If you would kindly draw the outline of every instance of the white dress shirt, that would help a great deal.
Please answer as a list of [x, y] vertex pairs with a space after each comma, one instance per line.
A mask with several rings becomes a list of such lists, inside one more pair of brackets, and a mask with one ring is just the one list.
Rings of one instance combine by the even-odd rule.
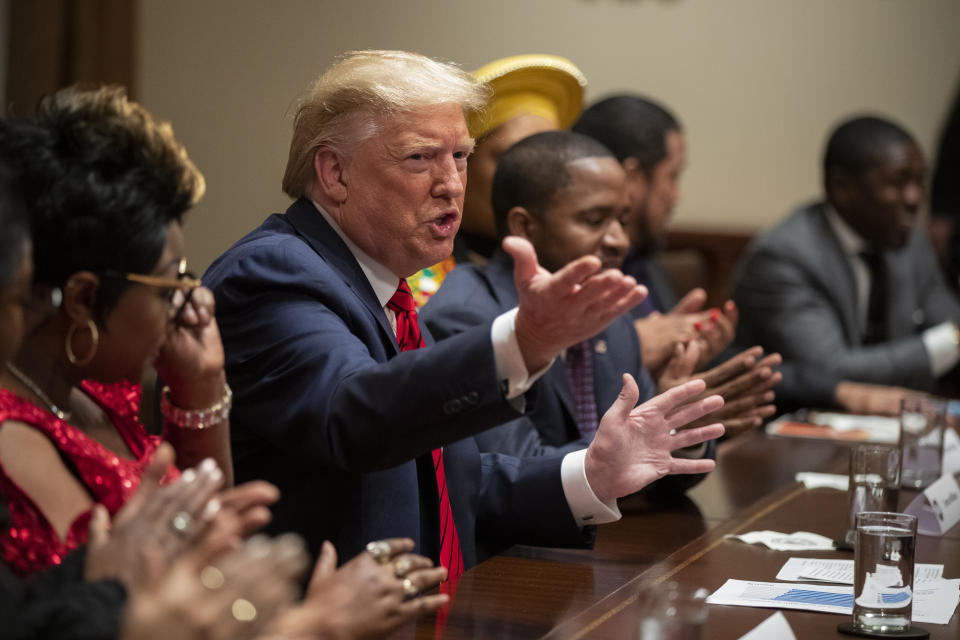
[[[858, 322], [862, 334], [866, 329], [872, 273], [861, 255], [867, 248], [867, 242], [849, 226], [829, 204], [825, 208], [827, 220], [839, 242], [854, 275], [857, 291], [857, 304]], [[932, 376], [937, 378], [949, 371], [960, 359], [960, 347], [957, 343], [953, 322], [946, 321], [924, 331], [920, 336], [929, 357]]]
[[[506, 381], [507, 399], [518, 401], [522, 411], [523, 394], [550, 368], [552, 362], [542, 369], [531, 374], [524, 363], [515, 332], [515, 321], [517, 307], [498, 316], [493, 322], [491, 329], [491, 340], [498, 379]], [[565, 455], [561, 465], [561, 480], [566, 499], [576, 521], [579, 525], [600, 524], [618, 520], [621, 516], [615, 499], [605, 503], [597, 499], [586, 477], [584, 465], [585, 449]], [[396, 333], [396, 314], [386, 305], [396, 291], [400, 278], [360, 249], [341, 229], [334, 219], [317, 203], [313, 202], [318, 211], [344, 242], [355, 258], [370, 284], [392, 328]]]

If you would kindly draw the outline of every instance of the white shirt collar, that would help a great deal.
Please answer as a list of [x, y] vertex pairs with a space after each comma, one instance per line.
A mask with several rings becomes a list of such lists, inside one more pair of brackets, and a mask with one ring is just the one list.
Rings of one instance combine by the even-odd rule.
[[381, 306], [385, 306], [397, 290], [400, 278], [391, 272], [391, 270], [377, 262], [356, 245], [343, 231], [327, 212], [317, 203], [311, 200], [318, 211], [344, 242], [358, 263], [361, 269], [367, 278]]
[[842, 248], [847, 255], [859, 257], [868, 247], [866, 241], [847, 224], [830, 204], [825, 204], [825, 213], [827, 220], [830, 225]]

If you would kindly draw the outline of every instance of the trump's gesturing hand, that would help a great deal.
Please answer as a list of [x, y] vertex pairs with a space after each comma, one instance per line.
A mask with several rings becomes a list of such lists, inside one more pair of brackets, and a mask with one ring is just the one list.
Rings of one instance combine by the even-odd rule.
[[714, 460], [674, 458], [670, 452], [720, 437], [725, 431], [720, 423], [687, 430], [684, 426], [723, 406], [723, 399], [716, 395], [693, 401], [705, 388], [705, 383], [698, 379], [680, 385], [636, 407], [639, 392], [635, 379], [624, 373], [622, 389], [617, 399], [603, 416], [595, 437], [585, 453], [584, 466], [587, 479], [597, 498], [604, 502], [634, 493], [657, 479], [670, 474], [704, 473], [714, 469]]
[[595, 256], [586, 256], [569, 263], [553, 274], [539, 265], [534, 248], [529, 241], [515, 236], [504, 238], [503, 247], [514, 259], [514, 276], [519, 298], [518, 312], [515, 323], [517, 340], [528, 371], [536, 371], [545, 366], [565, 348], [596, 335], [615, 319], [646, 298], [647, 290], [632, 278], [615, 269], [601, 270], [601, 261]]

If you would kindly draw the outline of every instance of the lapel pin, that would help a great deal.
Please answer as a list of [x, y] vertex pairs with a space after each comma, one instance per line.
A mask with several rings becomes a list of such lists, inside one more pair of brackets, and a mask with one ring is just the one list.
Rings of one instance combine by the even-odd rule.
[[596, 342], [594, 348], [595, 353], [600, 354], [605, 354], [607, 351], [607, 345], [606, 341], [601, 339]]

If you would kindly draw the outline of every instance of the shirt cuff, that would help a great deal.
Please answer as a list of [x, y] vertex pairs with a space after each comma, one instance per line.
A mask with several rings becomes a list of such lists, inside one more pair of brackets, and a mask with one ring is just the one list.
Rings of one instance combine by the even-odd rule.
[[960, 359], [960, 345], [957, 341], [957, 330], [953, 322], [947, 321], [925, 330], [921, 335], [923, 343], [930, 359], [931, 370], [933, 377], [938, 378], [950, 370]]
[[578, 526], [601, 524], [618, 521], [621, 517], [616, 498], [606, 503], [602, 502], [597, 498], [589, 484], [586, 476], [584, 464], [586, 449], [582, 449], [565, 455], [561, 465], [561, 478], [563, 490], [569, 506]]
[[515, 308], [496, 317], [491, 326], [491, 339], [493, 347], [497, 378], [505, 383], [506, 399], [513, 399], [525, 393], [552, 365], [555, 359], [539, 370], [531, 374], [527, 369], [516, 337], [515, 320], [519, 308]]

